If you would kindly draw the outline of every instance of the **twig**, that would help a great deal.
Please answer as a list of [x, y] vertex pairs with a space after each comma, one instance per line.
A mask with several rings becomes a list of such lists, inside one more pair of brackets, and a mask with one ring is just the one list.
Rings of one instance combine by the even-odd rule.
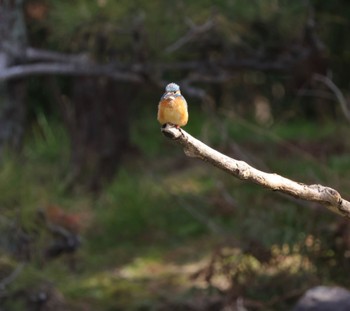
[[18, 265], [10, 275], [4, 278], [0, 281], [0, 290], [4, 290], [6, 287], [7, 286], [14, 281], [21, 272], [24, 267], [24, 263], [22, 263]]
[[191, 22], [191, 28], [188, 33], [166, 48], [165, 51], [167, 53], [171, 53], [177, 50], [187, 43], [189, 42], [195, 37], [210, 30], [214, 25], [214, 24], [213, 20], [209, 20], [203, 24], [198, 26], [193, 24], [193, 22]]
[[260, 185], [271, 190], [282, 192], [304, 200], [317, 202], [331, 210], [345, 217], [350, 218], [350, 202], [343, 199], [337, 191], [331, 188], [316, 184], [314, 185], [307, 185], [302, 183], [296, 182], [276, 174], [268, 173], [258, 170], [243, 161], [239, 161], [229, 157], [211, 148], [190, 135], [182, 129], [178, 129], [170, 125], [166, 124], [162, 129], [162, 133], [167, 137], [173, 140], [183, 146], [185, 154], [190, 157], [198, 158], [217, 167], [242, 180], [246, 180]]
[[339, 102], [344, 115], [349, 122], [350, 120], [350, 114], [349, 105], [346, 99], [341, 91], [332, 80], [325, 76], [320, 74], [314, 74], [313, 77], [314, 80], [319, 81], [325, 84], [334, 94]]

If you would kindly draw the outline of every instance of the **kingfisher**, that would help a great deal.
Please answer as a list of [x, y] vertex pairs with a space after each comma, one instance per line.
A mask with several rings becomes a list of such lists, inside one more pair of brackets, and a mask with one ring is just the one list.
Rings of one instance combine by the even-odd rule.
[[158, 107], [158, 112], [157, 119], [162, 125], [169, 124], [173, 125], [177, 128], [179, 128], [186, 125], [188, 121], [188, 110], [187, 103], [185, 99], [181, 94], [179, 85], [175, 83], [170, 83], [165, 87], [165, 92], [161, 98]]

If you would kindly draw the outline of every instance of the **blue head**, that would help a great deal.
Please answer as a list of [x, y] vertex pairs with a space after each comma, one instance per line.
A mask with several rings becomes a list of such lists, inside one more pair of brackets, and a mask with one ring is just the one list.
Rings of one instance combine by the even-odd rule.
[[180, 89], [179, 85], [178, 85], [175, 83], [171, 83], [167, 85], [165, 89], [165, 91], [166, 93], [171, 92], [176, 93], [174, 92], [180, 91]]
[[180, 88], [177, 84], [173, 83], [171, 83], [167, 85], [165, 89], [165, 92], [162, 97], [161, 100], [172, 100], [179, 96], [181, 96], [180, 89]]

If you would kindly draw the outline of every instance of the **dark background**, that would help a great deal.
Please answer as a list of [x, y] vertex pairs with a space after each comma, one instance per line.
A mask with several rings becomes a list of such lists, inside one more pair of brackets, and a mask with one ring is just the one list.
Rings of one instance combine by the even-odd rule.
[[274, 193], [235, 179], [206, 164], [186, 157], [180, 148], [163, 137], [156, 119], [158, 102], [168, 82], [177, 82], [188, 102], [190, 119], [184, 130], [220, 151], [264, 171], [277, 173], [297, 181], [311, 184], [318, 183], [336, 189], [349, 200], [350, 144], [348, 138], [350, 117], [349, 94], [350, 49], [349, 26], [350, 4], [346, 0], [320, 1], [255, 0], [251, 1], [122, 1], [100, 0], [56, 1], [50, 0], [0, 1], [0, 231], [0, 305], [9, 310], [217, 310], [242, 303], [249, 310], [287, 310], [309, 288], [315, 285], [330, 285], [348, 286], [350, 243], [348, 222], [318, 205]]

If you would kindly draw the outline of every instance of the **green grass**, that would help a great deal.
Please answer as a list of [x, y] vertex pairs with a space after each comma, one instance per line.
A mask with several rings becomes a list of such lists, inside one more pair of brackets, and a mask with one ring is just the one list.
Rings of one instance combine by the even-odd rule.
[[[342, 250], [331, 245], [332, 225], [337, 223], [337, 216], [314, 207], [303, 207], [275, 193], [236, 179], [194, 159], [187, 159], [175, 144], [171, 144], [161, 135], [153, 114], [145, 113], [142, 122], [134, 122], [131, 134], [132, 142], [141, 151], [136, 161], [125, 160], [116, 177], [97, 198], [82, 192], [69, 194], [64, 191], [64, 177], [68, 170], [69, 148], [68, 136], [60, 124], [48, 120], [39, 115], [37, 125], [26, 139], [22, 157], [6, 154], [0, 173], [0, 200], [1, 214], [5, 221], [1, 228], [6, 231], [6, 223], [15, 219], [28, 232], [33, 232], [32, 258], [9, 289], [13, 293], [49, 280], [63, 293], [70, 304], [79, 310], [88, 299], [88, 310], [116, 310], [150, 310], [162, 301], [180, 301], [188, 298], [196, 291], [210, 296], [210, 288], [230, 287], [232, 280], [237, 280], [245, 298], [267, 302], [273, 296], [279, 295], [299, 287], [302, 282], [306, 287], [321, 281], [345, 285], [342, 271], [329, 263], [342, 259]], [[319, 181], [325, 185], [342, 185], [350, 168], [347, 156], [349, 146], [344, 144], [345, 151], [341, 155], [331, 149], [322, 161], [308, 155], [308, 151], [297, 153], [285, 148], [283, 144], [301, 140], [315, 144], [323, 144], [325, 140], [338, 139], [345, 129], [330, 123], [322, 126], [309, 122], [278, 124], [268, 129], [262, 129], [252, 123], [223, 117], [224, 128], [219, 126], [217, 120], [208, 117], [196, 107], [192, 107], [192, 120], [186, 129], [194, 135], [205, 139], [208, 144], [225, 148], [233, 139], [269, 166], [270, 170], [300, 181]], [[38, 210], [48, 204], [56, 204], [71, 212], [79, 212], [88, 216], [81, 232], [83, 242], [80, 250], [73, 257], [65, 256], [43, 264], [42, 249], [50, 240], [50, 236], [37, 221]], [[189, 277], [209, 265], [214, 250], [223, 246], [235, 249], [227, 256], [217, 256], [211, 287], [202, 278]], [[272, 261], [263, 263], [261, 257], [264, 252], [270, 253]], [[285, 301], [273, 306], [271, 310], [283, 310]], [[71, 271], [68, 264], [75, 260], [75, 270]], [[253, 275], [255, 279], [254, 286], [248, 286]], [[5, 258], [6, 247], [0, 257]], [[15, 258], [9, 253], [9, 257], [15, 263]], [[225, 267], [229, 274], [221, 273]], [[234, 203], [227, 199], [228, 194]], [[282, 147], [283, 157], [279, 153]]]

